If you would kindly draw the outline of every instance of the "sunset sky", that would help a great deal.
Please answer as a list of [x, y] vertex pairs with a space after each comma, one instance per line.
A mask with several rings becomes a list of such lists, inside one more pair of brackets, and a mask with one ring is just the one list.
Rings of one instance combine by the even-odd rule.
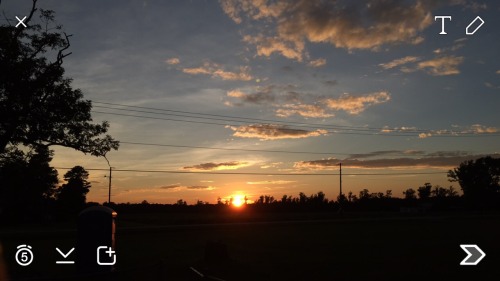
[[[403, 190], [420, 186], [427, 182], [448, 187], [446, 172], [463, 161], [500, 152], [500, 2], [456, 0], [444, 1], [265, 1], [201, 1], [57, 1], [39, 0], [39, 8], [56, 10], [56, 19], [71, 36], [71, 55], [64, 60], [65, 72], [93, 103], [93, 117], [96, 122], [109, 120], [111, 136], [122, 142], [119, 150], [107, 154], [111, 165], [118, 170], [136, 170], [113, 172], [112, 191], [114, 202], [132, 202], [173, 203], [182, 198], [192, 205], [197, 199], [214, 203], [218, 199], [243, 194], [255, 201], [262, 193], [281, 198], [284, 194], [297, 196], [300, 191], [309, 195], [322, 190], [329, 199], [335, 199], [339, 191], [338, 163], [343, 162], [343, 191], [356, 193], [365, 188], [373, 192], [392, 190], [393, 195], [401, 198]], [[89, 169], [109, 169], [106, 160], [56, 146], [52, 166], [61, 168], [81, 165]], [[87, 201], [107, 202], [108, 180], [106, 171], [91, 170], [92, 187]], [[31, 1], [3, 0], [0, 9], [11, 18], [28, 15]], [[474, 35], [466, 35], [466, 27], [479, 15], [485, 23]], [[446, 35], [441, 35], [441, 20], [435, 21], [434, 16], [452, 16], [451, 21], [445, 20]], [[59, 169], [60, 178], [67, 171]]]

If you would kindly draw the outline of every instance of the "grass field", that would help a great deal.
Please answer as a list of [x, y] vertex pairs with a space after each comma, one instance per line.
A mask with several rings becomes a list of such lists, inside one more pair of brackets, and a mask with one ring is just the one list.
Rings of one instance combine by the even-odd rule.
[[[438, 280], [496, 280], [500, 272], [500, 218], [499, 214], [479, 215], [453, 215], [445, 214], [420, 217], [383, 217], [339, 216], [320, 215], [318, 220], [304, 219], [311, 216], [306, 214], [298, 221], [284, 219], [282, 213], [272, 221], [218, 224], [194, 224], [174, 225], [170, 223], [171, 215], [163, 216], [156, 214], [140, 214], [145, 218], [142, 224], [135, 215], [125, 215], [119, 220], [116, 241], [118, 261], [115, 274], [80, 278], [90, 280], [201, 280], [189, 267], [225, 280]], [[57, 254], [55, 247], [69, 249], [75, 245], [76, 232], [69, 224], [59, 230], [54, 226], [48, 229], [34, 227], [30, 234], [27, 230], [16, 233], [13, 229], [2, 232], [2, 241], [6, 260], [12, 277], [16, 279], [45, 277], [49, 280], [70, 276], [66, 280], [77, 280], [73, 275], [75, 268], [71, 265], [56, 265]], [[207, 241], [217, 241], [227, 245], [230, 261], [204, 261], [204, 253]], [[487, 255], [478, 266], [459, 266], [466, 256], [459, 244], [478, 244]], [[28, 267], [22, 268], [14, 262], [15, 247], [20, 244], [30, 244], [35, 250], [35, 261]]]

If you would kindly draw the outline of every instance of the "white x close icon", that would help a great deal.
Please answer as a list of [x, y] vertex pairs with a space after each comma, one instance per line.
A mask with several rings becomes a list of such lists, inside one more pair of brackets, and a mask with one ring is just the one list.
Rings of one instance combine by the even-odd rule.
[[27, 27], [24, 23], [24, 20], [28, 17], [24, 16], [23, 19], [18, 19], [20, 18], [16, 16], [16, 18], [18, 21], [17, 25], [15, 26], [16, 28], [20, 25], [24, 25], [22, 26]]

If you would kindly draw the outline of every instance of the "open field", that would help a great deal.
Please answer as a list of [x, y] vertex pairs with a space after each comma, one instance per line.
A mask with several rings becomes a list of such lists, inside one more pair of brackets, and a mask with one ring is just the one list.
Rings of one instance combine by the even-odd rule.
[[[221, 224], [194, 224], [165, 226], [160, 215], [142, 214], [149, 223], [141, 224], [124, 216], [122, 226], [117, 229], [117, 247], [118, 259], [117, 272], [110, 276], [93, 276], [92, 280], [198, 280], [196, 274], [190, 270], [190, 266], [225, 280], [359, 280], [363, 279], [382, 280], [434, 280], [439, 278], [449, 280], [492, 280], [500, 275], [500, 234], [499, 215], [448, 215], [417, 217], [391, 217], [374, 218], [348, 217], [314, 220], [253, 222]], [[73, 266], [54, 265], [57, 255], [54, 247], [71, 248], [75, 243], [75, 231], [65, 225], [66, 230], [26, 233], [3, 232], [2, 239], [6, 259], [13, 277], [57, 277], [69, 276], [75, 271]], [[230, 261], [204, 262], [204, 253], [207, 241], [218, 241], [227, 245]], [[458, 265], [466, 256], [459, 244], [478, 244], [486, 253], [486, 258], [477, 266], [462, 266]], [[16, 265], [13, 258], [17, 244], [31, 244], [35, 251], [35, 262], [25, 269]]]

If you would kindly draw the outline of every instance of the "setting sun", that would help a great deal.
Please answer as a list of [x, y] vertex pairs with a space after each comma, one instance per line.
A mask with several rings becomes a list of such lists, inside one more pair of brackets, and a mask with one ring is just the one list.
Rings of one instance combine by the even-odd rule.
[[240, 207], [245, 203], [245, 199], [243, 195], [235, 195], [234, 197], [233, 195], [232, 205], [236, 207]]

